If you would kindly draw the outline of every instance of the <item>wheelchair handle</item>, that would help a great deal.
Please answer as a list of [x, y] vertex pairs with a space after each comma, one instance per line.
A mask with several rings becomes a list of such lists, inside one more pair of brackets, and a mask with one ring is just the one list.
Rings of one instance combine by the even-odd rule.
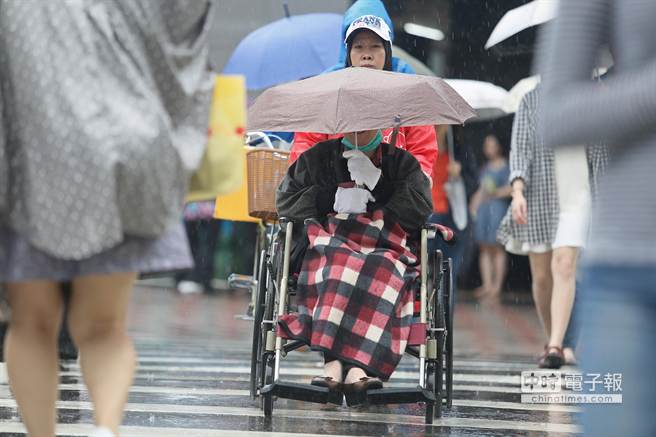
[[447, 244], [452, 246], [456, 244], [457, 240], [455, 233], [452, 229], [446, 226], [434, 223], [426, 223], [423, 225], [423, 229], [428, 230], [428, 239], [433, 239], [438, 236]]

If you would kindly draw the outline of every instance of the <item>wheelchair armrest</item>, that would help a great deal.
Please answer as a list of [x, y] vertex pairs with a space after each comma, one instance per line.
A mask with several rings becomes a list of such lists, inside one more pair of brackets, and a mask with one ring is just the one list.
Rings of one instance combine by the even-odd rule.
[[278, 221], [281, 226], [285, 225], [290, 222], [294, 224], [295, 225], [307, 224], [308, 220], [311, 220], [311, 218], [306, 219], [302, 221], [297, 219], [295, 219], [288, 217], [283, 217], [278, 217]]
[[278, 220], [279, 226], [280, 224], [281, 229], [284, 229], [289, 222], [295, 223], [294, 222], [294, 220], [288, 217], [279, 217]]
[[428, 238], [433, 239], [439, 237], [446, 243], [450, 245], [455, 245], [456, 239], [455, 232], [450, 228], [446, 226], [434, 223], [427, 223], [422, 227], [428, 231]]
[[280, 226], [281, 232], [284, 232], [288, 223], [292, 223], [295, 227], [300, 226], [300, 228], [306, 227], [310, 220], [313, 220], [313, 218], [308, 218], [302, 221], [295, 219], [287, 217], [279, 217], [278, 222]]

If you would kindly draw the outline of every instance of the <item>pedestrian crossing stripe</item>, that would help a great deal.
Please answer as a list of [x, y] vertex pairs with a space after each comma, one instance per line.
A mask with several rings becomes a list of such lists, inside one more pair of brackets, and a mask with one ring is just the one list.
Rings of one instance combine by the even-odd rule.
[[[384, 412], [355, 410], [344, 407], [326, 408], [320, 405], [286, 401], [275, 402], [273, 418], [306, 421], [324, 420], [333, 423], [356, 422], [364, 424], [390, 424], [396, 426], [422, 427], [426, 426], [478, 430], [505, 430], [507, 435], [519, 432], [576, 433], [582, 431], [573, 421], [581, 409], [567, 405], [525, 404], [508, 401], [508, 397], [520, 394], [520, 371], [530, 369], [531, 364], [456, 360], [454, 377], [454, 391], [462, 395], [453, 399], [454, 410], [444, 412], [444, 416], [432, 425], [424, 425], [423, 406], [411, 406], [399, 411], [394, 405]], [[249, 360], [241, 358], [210, 358], [161, 356], [149, 354], [140, 357], [136, 380], [130, 391], [131, 395], [150, 395], [148, 400], [141, 402], [130, 401], [126, 408], [126, 418], [131, 414], [172, 415], [188, 417], [235, 417], [264, 419], [258, 401], [249, 401], [248, 380], [250, 369]], [[168, 437], [173, 435], [191, 437], [279, 435], [312, 436], [312, 434], [245, 431], [237, 429], [210, 429], [163, 427], [156, 423], [151, 426], [135, 426], [131, 423], [121, 428], [123, 435]], [[85, 385], [78, 383], [61, 383], [59, 389], [68, 392], [79, 392], [79, 400], [63, 400], [56, 403], [59, 412], [74, 410], [85, 412], [79, 420], [90, 422], [92, 406]], [[307, 381], [320, 372], [321, 363], [304, 357], [298, 360], [287, 359], [281, 369], [284, 378]], [[403, 362], [387, 386], [391, 387], [414, 386], [418, 375], [416, 366]], [[88, 423], [59, 424], [58, 435], [77, 436], [88, 432]], [[21, 434], [25, 430], [15, 419], [1, 419], [0, 424], [0, 437], [4, 432]], [[15, 411], [16, 405], [10, 394], [8, 386], [0, 384], [0, 408]], [[78, 363], [70, 362], [64, 364], [60, 375], [74, 381], [81, 379]], [[202, 405], [203, 397], [223, 397], [240, 400], [239, 405]], [[490, 411], [522, 412], [521, 419], [507, 420], [490, 415]], [[202, 381], [229, 383], [237, 388], [200, 387]], [[492, 399], [465, 399], [462, 397], [475, 397], [479, 393], [489, 393]], [[557, 419], [559, 423], [549, 423], [540, 418], [553, 413], [558, 414], [548, 420], [552, 422]], [[184, 382], [188, 387], [170, 386], [177, 381]], [[194, 404], [184, 404], [184, 397], [193, 398]], [[179, 404], [170, 402], [177, 396], [181, 397]], [[484, 417], [471, 417], [478, 410]], [[151, 382], [161, 381], [162, 385], [146, 385]], [[153, 404], [152, 397], [163, 402]]]

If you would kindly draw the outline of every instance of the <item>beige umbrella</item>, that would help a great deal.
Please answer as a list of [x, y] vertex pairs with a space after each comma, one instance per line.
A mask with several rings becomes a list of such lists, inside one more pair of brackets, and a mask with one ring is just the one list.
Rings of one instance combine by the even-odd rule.
[[391, 72], [365, 68], [352, 67], [307, 79], [273, 87], [262, 93], [248, 110], [248, 129], [262, 131], [307, 131], [332, 134], [405, 126], [448, 124], [460, 124], [477, 115], [466, 101], [440, 78]]
[[[469, 105], [477, 112], [477, 121], [489, 120], [507, 115], [502, 107], [508, 96], [508, 91], [491, 83], [482, 81], [459, 79], [444, 79], [444, 81], [466, 100]], [[399, 47], [392, 45], [393, 55], [402, 60], [412, 67], [417, 74], [431, 76], [435, 76], [435, 73], [419, 60], [404, 50]]]

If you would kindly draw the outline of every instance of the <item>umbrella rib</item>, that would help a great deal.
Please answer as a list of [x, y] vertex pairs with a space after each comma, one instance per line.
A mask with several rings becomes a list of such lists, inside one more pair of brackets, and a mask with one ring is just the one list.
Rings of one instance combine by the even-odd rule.
[[[337, 96], [335, 102], [336, 103], [335, 108], [335, 117], [334, 119], [337, 125], [339, 122], [338, 120], [339, 112], [341, 95], [342, 91], [342, 87], [340, 86], [337, 91]], [[333, 126], [333, 127], [335, 131], [333, 134], [337, 134], [336, 129], [337, 131], [338, 125]]]

